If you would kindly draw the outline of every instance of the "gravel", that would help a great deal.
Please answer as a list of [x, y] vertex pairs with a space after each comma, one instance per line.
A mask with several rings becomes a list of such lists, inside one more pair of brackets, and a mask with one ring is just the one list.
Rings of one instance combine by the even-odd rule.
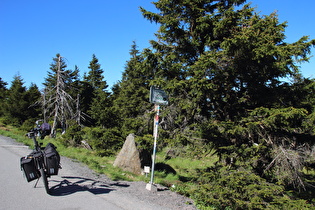
[[194, 205], [192, 200], [188, 198], [170, 190], [168, 188], [161, 185], [155, 185], [158, 190], [152, 190], [150, 191], [146, 189], [147, 183], [139, 181], [135, 182], [125, 181], [113, 181], [109, 179], [106, 175], [102, 174], [98, 174], [91, 170], [86, 166], [81, 163], [71, 159], [62, 156], [61, 163], [67, 165], [67, 167], [71, 166], [73, 168], [69, 169], [76, 174], [81, 177], [85, 177], [94, 181], [92, 188], [98, 186], [105, 186], [110, 187], [113, 193], [119, 194], [126, 198], [130, 199], [139, 200], [143, 202], [149, 203], [161, 209], [188, 210], [193, 210], [197, 209]]

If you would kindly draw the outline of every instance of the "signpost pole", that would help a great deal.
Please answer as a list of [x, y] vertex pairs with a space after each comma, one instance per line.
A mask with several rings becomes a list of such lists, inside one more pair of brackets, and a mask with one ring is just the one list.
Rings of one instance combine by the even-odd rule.
[[151, 172], [151, 177], [150, 184], [152, 185], [154, 182], [154, 171], [155, 163], [156, 153], [156, 149], [158, 134], [159, 118], [160, 110], [160, 106], [156, 104], [155, 103], [155, 107], [156, 115], [154, 121], [154, 141], [153, 154]]

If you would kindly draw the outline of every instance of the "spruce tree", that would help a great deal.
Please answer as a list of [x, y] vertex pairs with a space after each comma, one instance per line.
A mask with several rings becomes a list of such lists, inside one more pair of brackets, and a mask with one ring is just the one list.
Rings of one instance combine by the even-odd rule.
[[6, 119], [6, 123], [11, 124], [17, 126], [21, 126], [25, 120], [29, 118], [26, 111], [31, 104], [27, 101], [26, 92], [26, 88], [24, 85], [23, 79], [19, 75], [15, 75], [14, 78], [8, 91], [8, 94], [3, 107], [4, 114]]
[[41, 96], [41, 94], [39, 90], [37, 85], [33, 83], [31, 83], [31, 84], [27, 91], [26, 92], [26, 98], [30, 105], [29, 106], [27, 110], [24, 110], [27, 112], [28, 118], [28, 119], [32, 119], [35, 124], [36, 119], [37, 120], [41, 118], [40, 117], [42, 116], [42, 110], [40, 106], [39, 106], [37, 102], [40, 100]]
[[[196, 146], [196, 139], [200, 139], [200, 143], [205, 146], [211, 142], [216, 148], [221, 160], [235, 168], [235, 158], [239, 159], [238, 166], [251, 167], [256, 164], [255, 173], [259, 173], [258, 168], [264, 164], [271, 163], [263, 170], [270, 170], [269, 176], [280, 182], [299, 188], [304, 186], [301, 182], [300, 170], [306, 153], [311, 151], [307, 145], [313, 141], [313, 134], [308, 138], [309, 142], [305, 143], [306, 137], [301, 130], [308, 133], [312, 131], [302, 129], [303, 121], [312, 122], [313, 114], [307, 116], [306, 106], [298, 103], [296, 99], [289, 100], [286, 94], [290, 93], [312, 93], [313, 84], [283, 84], [282, 79], [301, 79], [298, 63], [309, 60], [310, 49], [315, 45], [315, 40], [311, 40], [306, 35], [293, 43], [285, 43], [285, 30], [288, 23], [280, 23], [276, 13], [261, 16], [248, 4], [242, 5], [246, 0], [225, 0], [221, 1], [213, 0], [161, 0], [154, 3], [159, 12], [155, 13], [141, 9], [145, 18], [160, 25], [156, 41], [151, 41], [153, 50], [150, 55], [156, 62], [156, 74], [153, 82], [164, 86], [171, 94], [171, 106], [167, 107], [166, 126], [171, 137], [180, 139], [182, 145], [191, 144]], [[298, 97], [302, 102], [312, 106], [313, 97]], [[290, 157], [285, 161], [280, 160], [291, 153], [295, 154], [294, 158]], [[254, 143], [262, 145], [259, 149], [253, 147]], [[247, 148], [252, 148], [253, 153], [249, 154]], [[289, 107], [289, 104], [299, 107]], [[281, 171], [283, 176], [275, 171]]]
[[88, 82], [92, 87], [95, 90], [99, 89], [102, 90], [106, 89], [108, 86], [106, 82], [104, 79], [103, 73], [104, 73], [103, 69], [101, 69], [101, 66], [97, 57], [96, 57], [94, 53], [92, 56], [92, 59], [89, 64], [88, 68], [90, 69], [87, 75], [85, 76], [84, 77], [84, 81]]
[[97, 58], [94, 53], [88, 67], [91, 70], [84, 77], [83, 83], [84, 88], [81, 93], [83, 102], [88, 115], [91, 116], [93, 123], [99, 126], [106, 127], [111, 127], [111, 120], [112, 122], [110, 111], [111, 104], [110, 99], [110, 93], [106, 90], [108, 87], [107, 83], [104, 79], [103, 73], [105, 73], [101, 67]]
[[104, 72], [100, 65], [98, 60], [95, 55], [96, 54], [92, 54], [92, 59], [89, 64], [88, 68], [90, 69], [87, 74], [84, 75], [83, 80], [81, 83], [81, 88], [80, 95], [82, 103], [81, 104], [82, 110], [83, 112], [91, 114], [91, 106], [94, 98], [96, 97], [97, 91], [98, 90], [102, 91], [108, 87], [104, 78], [103, 74]]
[[[113, 98], [113, 112], [118, 116], [120, 128], [122, 128], [124, 135], [128, 135], [130, 133], [142, 134], [148, 132], [147, 128], [148, 124], [147, 120], [144, 118], [147, 112], [152, 109], [152, 105], [149, 102], [149, 98], [150, 82], [152, 79], [154, 74], [154, 70], [150, 62], [144, 60], [144, 55], [140, 53], [135, 42], [134, 41], [130, 51], [130, 59], [127, 63], [120, 82], [114, 86], [112, 98]], [[144, 51], [149, 51], [148, 49]]]
[[1, 77], [0, 78], [0, 116], [2, 117], [4, 115], [3, 108], [5, 102], [7, 91], [7, 83], [3, 81]]
[[[181, 1], [167, 0], [154, 3], [159, 12], [154, 13], [141, 9], [145, 18], [160, 25], [157, 35], [157, 41], [151, 41], [152, 46], [155, 50], [154, 55], [158, 61], [156, 77], [166, 79], [168, 88], [176, 99], [177, 107], [182, 107], [180, 111], [184, 113], [187, 124], [194, 123], [196, 115], [198, 119], [213, 117], [220, 120], [235, 120], [243, 115], [246, 110], [261, 106], [271, 106], [276, 100], [274, 89], [280, 85], [280, 79], [292, 76], [296, 77], [299, 73], [297, 63], [309, 60], [310, 49], [314, 44], [314, 40], [309, 40], [308, 37], [303, 37], [296, 42], [291, 44], [284, 42], [286, 23], [279, 23], [276, 13], [261, 17], [248, 4], [241, 7], [245, 0], [227, 0], [223, 1], [205, 0]], [[237, 11], [234, 6], [238, 6]]]

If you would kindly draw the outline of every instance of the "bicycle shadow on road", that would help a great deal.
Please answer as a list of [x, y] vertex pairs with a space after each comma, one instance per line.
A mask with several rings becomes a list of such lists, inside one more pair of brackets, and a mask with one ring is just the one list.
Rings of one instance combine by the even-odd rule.
[[61, 182], [56, 180], [49, 180], [49, 182], [50, 186], [52, 182], [57, 182], [59, 183], [55, 185], [50, 188], [50, 195], [55, 196], [64, 196], [75, 193], [79, 192], [86, 191], [90, 192], [96, 195], [109, 193], [117, 189], [117, 187], [129, 187], [129, 185], [125, 184], [114, 183], [112, 184], [106, 184], [105, 182], [97, 181], [92, 179], [81, 177], [63, 176], [64, 181], [63, 179]]

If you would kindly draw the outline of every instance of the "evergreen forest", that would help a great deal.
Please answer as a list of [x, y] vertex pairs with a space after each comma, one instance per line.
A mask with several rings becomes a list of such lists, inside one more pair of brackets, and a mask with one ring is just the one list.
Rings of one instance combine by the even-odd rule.
[[293, 43], [287, 43], [285, 32], [288, 23], [279, 21], [276, 13], [262, 16], [245, 0], [160, 0], [153, 2], [158, 12], [152, 12], [140, 7], [140, 11], [145, 19], [159, 26], [155, 40], [150, 40], [150, 47], [139, 51], [136, 42], [131, 43], [130, 58], [126, 63], [121, 79], [110, 89], [103, 75], [104, 71], [96, 55], [92, 55], [87, 72], [81, 77], [79, 68], [69, 69], [62, 55], [56, 54], [52, 60], [41, 91], [35, 83], [26, 88], [20, 75], [15, 76], [10, 84], [0, 78], [0, 122], [4, 125], [11, 125], [23, 130], [28, 130], [33, 127], [36, 120], [42, 119], [52, 125], [51, 135], [68, 147], [79, 147], [84, 139], [99, 156], [113, 156], [118, 153], [129, 133], [135, 134], [137, 143], [143, 148], [151, 152], [153, 145], [153, 124], [155, 113], [154, 106], [149, 100], [151, 85], [162, 89], [168, 94], [169, 104], [161, 107], [158, 145], [159, 151], [165, 151], [166, 158], [182, 157], [201, 160], [214, 155], [218, 157], [218, 161], [209, 167], [193, 171], [191, 177], [181, 177], [177, 186], [176, 191], [192, 198], [200, 209], [315, 209], [315, 79], [303, 77], [299, 64], [309, 61], [315, 40], [305, 35]]

